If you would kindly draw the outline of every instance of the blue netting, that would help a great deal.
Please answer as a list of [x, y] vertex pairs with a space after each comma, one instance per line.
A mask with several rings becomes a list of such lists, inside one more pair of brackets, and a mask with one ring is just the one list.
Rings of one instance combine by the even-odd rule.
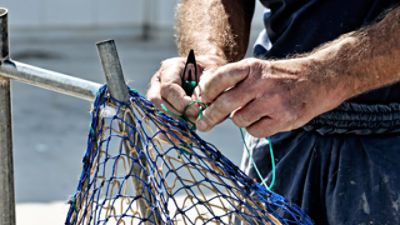
[[209, 224], [312, 224], [310, 218], [297, 207], [278, 194], [271, 192], [245, 175], [242, 171], [224, 156], [211, 144], [203, 140], [182, 122], [175, 120], [156, 109], [154, 105], [134, 90], [130, 90], [130, 105], [120, 102], [109, 96], [107, 86], [100, 88], [91, 113], [92, 118], [87, 149], [83, 159], [83, 168], [77, 191], [70, 201], [71, 205], [67, 217], [66, 224]]

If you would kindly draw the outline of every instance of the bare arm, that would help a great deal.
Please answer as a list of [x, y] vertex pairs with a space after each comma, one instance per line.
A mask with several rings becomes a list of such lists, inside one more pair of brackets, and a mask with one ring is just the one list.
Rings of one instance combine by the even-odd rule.
[[320, 47], [310, 54], [312, 64], [316, 70], [325, 72], [321, 75], [328, 77], [331, 82], [338, 82], [342, 83], [341, 91], [345, 91], [345, 98], [351, 97], [369, 90], [373, 89], [396, 82], [400, 80], [400, 7], [397, 7], [388, 13], [380, 22], [352, 33], [345, 35], [333, 42]]
[[333, 42], [328, 43], [308, 54], [298, 56], [294, 58], [272, 61], [268, 60], [248, 59], [226, 65], [211, 73], [204, 76], [195, 92], [199, 99], [211, 105], [204, 111], [202, 119], [197, 121], [197, 127], [202, 131], [209, 130], [233, 112], [232, 119], [237, 126], [246, 128], [252, 136], [265, 137], [283, 131], [291, 130], [302, 126], [318, 115], [334, 108], [347, 99], [369, 90], [400, 81], [400, 6], [389, 12], [381, 21], [362, 30], [344, 35]]
[[247, 49], [249, 39], [250, 27], [255, 5], [255, 0], [181, 0], [178, 8], [176, 26], [176, 36], [178, 51], [180, 56], [185, 57], [192, 47], [198, 55], [212, 55], [221, 57], [230, 62], [239, 60], [243, 58]]

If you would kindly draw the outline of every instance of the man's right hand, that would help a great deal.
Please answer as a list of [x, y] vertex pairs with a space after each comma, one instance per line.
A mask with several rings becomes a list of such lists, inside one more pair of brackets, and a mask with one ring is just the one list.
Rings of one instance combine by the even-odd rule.
[[[185, 107], [193, 100], [191, 96], [187, 96], [182, 86], [181, 78], [185, 65], [185, 58], [177, 57], [168, 59], [162, 62], [160, 69], [152, 76], [150, 87], [147, 92], [147, 98], [158, 108], [162, 111], [161, 103], [170, 111], [178, 115], [182, 115]], [[206, 56], [197, 56], [196, 58], [198, 69], [199, 80], [204, 71], [213, 71], [226, 64], [225, 60], [219, 57], [208, 55]], [[190, 120], [195, 121], [199, 112], [199, 110], [195, 107], [191, 107], [186, 111], [186, 115]]]

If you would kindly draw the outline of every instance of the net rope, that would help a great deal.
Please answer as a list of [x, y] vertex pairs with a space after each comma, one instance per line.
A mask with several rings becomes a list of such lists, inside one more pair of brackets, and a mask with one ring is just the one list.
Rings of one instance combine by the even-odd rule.
[[270, 191], [247, 176], [235, 165], [211, 144], [203, 140], [182, 121], [178, 121], [160, 111], [149, 101], [133, 89], [129, 89], [130, 103], [126, 104], [111, 97], [105, 84], [98, 92], [91, 111], [91, 121], [86, 153], [83, 158], [83, 166], [76, 193], [71, 198], [66, 221], [66, 225], [129, 224], [267, 224], [312, 224], [310, 218], [298, 207], [279, 195]]

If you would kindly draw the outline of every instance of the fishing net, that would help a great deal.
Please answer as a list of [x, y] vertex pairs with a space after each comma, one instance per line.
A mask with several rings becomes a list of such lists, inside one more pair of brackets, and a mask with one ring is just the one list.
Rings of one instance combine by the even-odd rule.
[[177, 121], [160, 111], [150, 102], [134, 90], [130, 89], [130, 104], [121, 103], [109, 96], [107, 87], [103, 86], [99, 91], [91, 113], [92, 118], [86, 152], [83, 159], [83, 168], [76, 193], [71, 199], [66, 224], [172, 224], [311, 224], [309, 217], [297, 207], [278, 194], [271, 192], [247, 176], [212, 145], [203, 140], [182, 121]]

